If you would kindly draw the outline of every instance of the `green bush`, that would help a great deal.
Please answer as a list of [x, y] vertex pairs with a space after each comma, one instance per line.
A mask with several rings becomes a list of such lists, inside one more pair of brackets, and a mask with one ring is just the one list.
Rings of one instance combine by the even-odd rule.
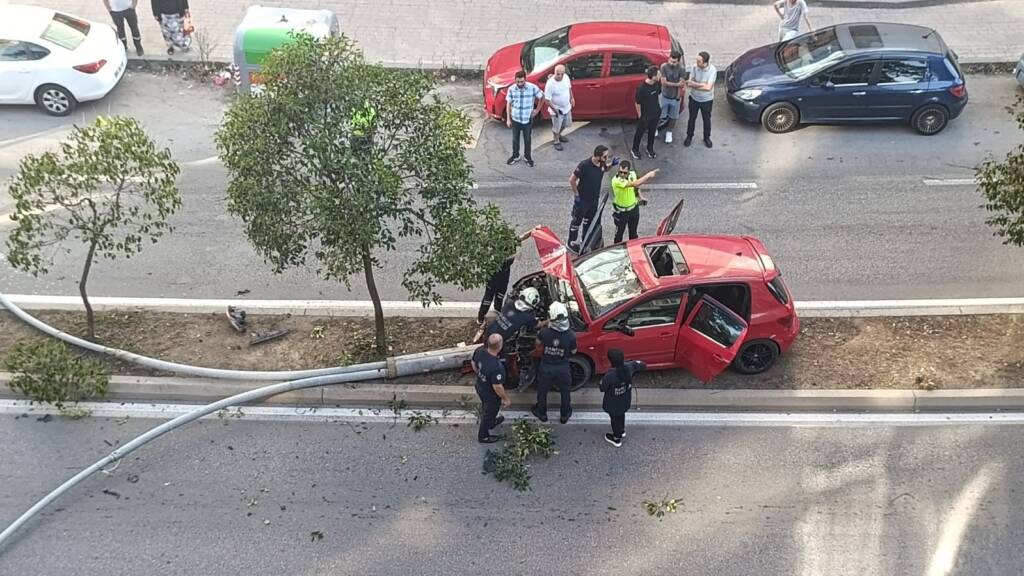
[[108, 391], [109, 377], [105, 372], [103, 365], [97, 361], [83, 358], [80, 354], [73, 353], [65, 343], [54, 340], [47, 340], [39, 342], [21, 343], [12, 348], [4, 364], [7, 370], [14, 374], [10, 386], [36, 402], [52, 404], [63, 410], [66, 402], [77, 403], [81, 398], [104, 397]]
[[488, 450], [485, 455], [484, 470], [500, 482], [509, 482], [518, 492], [530, 489], [531, 475], [529, 471], [530, 466], [527, 462], [529, 457], [535, 455], [547, 458], [556, 453], [551, 428], [544, 426], [538, 426], [527, 420], [521, 418], [512, 427], [511, 436], [507, 439], [505, 447], [500, 451]]

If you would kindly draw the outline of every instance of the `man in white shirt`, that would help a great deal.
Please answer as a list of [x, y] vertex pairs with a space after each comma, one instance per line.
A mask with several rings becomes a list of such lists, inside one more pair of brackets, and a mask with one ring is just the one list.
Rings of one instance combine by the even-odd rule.
[[553, 75], [548, 78], [544, 90], [544, 97], [548, 104], [548, 108], [552, 122], [552, 128], [554, 148], [559, 151], [563, 150], [562, 143], [569, 141], [561, 134], [572, 122], [571, 112], [575, 102], [572, 92], [570, 79], [565, 73], [565, 65], [556, 65]]
[[131, 31], [134, 46], [138, 56], [144, 56], [144, 51], [141, 42], [141, 37], [138, 25], [136, 9], [138, 0], [103, 0], [105, 6], [114, 21], [117, 35], [126, 50], [128, 50], [125, 26], [126, 21]]
[[810, 32], [814, 29], [808, 17], [808, 9], [805, 0], [777, 0], [773, 5], [774, 10], [780, 19], [779, 32], [779, 42], [786, 41], [799, 35], [799, 31], [801, 19], [805, 21]]

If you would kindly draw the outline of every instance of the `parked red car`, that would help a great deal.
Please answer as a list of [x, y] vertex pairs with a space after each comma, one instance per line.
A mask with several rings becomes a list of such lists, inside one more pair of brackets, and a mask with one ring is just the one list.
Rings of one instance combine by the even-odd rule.
[[[513, 84], [515, 72], [526, 70], [527, 80], [542, 88], [556, 65], [563, 64], [572, 83], [576, 104], [572, 116], [577, 119], [635, 119], [636, 115], [634, 102], [636, 88], [644, 80], [646, 68], [651, 65], [659, 66], [666, 61], [673, 50], [683, 53], [681, 47], [664, 26], [631, 22], [589, 22], [570, 25], [535, 39], [500, 48], [487, 62], [483, 87], [485, 110], [490, 117], [504, 121], [507, 87]], [[546, 107], [542, 111], [544, 118], [549, 117]]]
[[[530, 285], [542, 293], [544, 308], [553, 300], [566, 303], [578, 341], [578, 354], [572, 358], [573, 389], [583, 386], [594, 374], [610, 371], [607, 349], [622, 348], [627, 359], [645, 361], [651, 370], [684, 368], [706, 383], [731, 365], [739, 373], [756, 374], [768, 369], [791, 346], [800, 328], [792, 298], [774, 263], [760, 240], [749, 236], [672, 235], [682, 209], [682, 200], [651, 236], [615, 244], [572, 261], [563, 243], [545, 226], [533, 232], [543, 270], [520, 278], [513, 286], [517, 292]], [[533, 349], [532, 335], [525, 335], [521, 344], [528, 344], [526, 357]], [[527, 361], [523, 378], [528, 382], [533, 378]]]

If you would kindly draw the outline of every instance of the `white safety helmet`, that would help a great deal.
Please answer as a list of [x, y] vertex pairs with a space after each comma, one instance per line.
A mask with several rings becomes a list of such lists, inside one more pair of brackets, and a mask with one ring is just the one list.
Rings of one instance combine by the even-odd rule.
[[548, 314], [550, 325], [554, 330], [563, 332], [569, 329], [569, 317], [567, 307], [562, 302], [553, 302], [549, 307]]
[[531, 309], [536, 310], [541, 302], [540, 292], [535, 287], [526, 287], [520, 292], [519, 299]]

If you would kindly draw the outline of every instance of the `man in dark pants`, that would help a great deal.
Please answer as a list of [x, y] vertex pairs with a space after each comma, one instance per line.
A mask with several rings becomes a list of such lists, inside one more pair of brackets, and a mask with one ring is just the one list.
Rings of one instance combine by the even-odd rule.
[[646, 79], [638, 86], [635, 96], [636, 112], [638, 119], [632, 145], [631, 154], [634, 159], [640, 159], [639, 146], [645, 133], [647, 136], [647, 151], [650, 158], [656, 158], [654, 147], [654, 141], [656, 136], [657, 126], [661, 115], [660, 100], [661, 88], [658, 68], [650, 65], [646, 70]]
[[629, 161], [622, 161], [619, 165], [617, 175], [612, 177], [611, 183], [613, 195], [613, 221], [615, 225], [614, 243], [620, 243], [623, 239], [624, 233], [628, 227], [628, 238], [632, 240], [638, 238], [638, 227], [640, 212], [640, 206], [646, 204], [646, 199], [642, 196], [640, 188], [658, 174], [657, 168], [638, 178]]
[[520, 136], [522, 136], [524, 148], [523, 154], [526, 164], [530, 167], [534, 166], [531, 147], [532, 137], [532, 121], [539, 113], [544, 100], [544, 93], [535, 85], [526, 81], [526, 73], [520, 69], [515, 76], [515, 84], [509, 87], [506, 92], [506, 123], [512, 130], [512, 154], [507, 161], [508, 166], [514, 164], [519, 161], [520, 147]]
[[138, 56], [144, 56], [144, 51], [141, 42], [141, 36], [138, 25], [138, 20], [136, 10], [138, 0], [103, 0], [106, 8], [110, 14], [114, 22], [118, 38], [127, 50], [127, 41], [125, 27], [126, 21], [132, 33], [133, 43]]
[[502, 437], [491, 434], [491, 430], [505, 421], [503, 416], [498, 416], [501, 407], [509, 407], [512, 403], [504, 387], [506, 375], [504, 367], [497, 358], [503, 346], [503, 341], [500, 334], [492, 334], [487, 339], [486, 343], [474, 352], [472, 362], [473, 369], [476, 374], [475, 388], [481, 402], [482, 408], [478, 437], [479, 443], [495, 443]]
[[613, 348], [608, 351], [607, 355], [612, 366], [612, 370], [605, 374], [600, 385], [600, 390], [604, 393], [602, 407], [605, 412], [609, 414], [612, 432], [604, 434], [606, 441], [616, 447], [620, 447], [625, 433], [625, 414], [630, 408], [632, 401], [632, 379], [635, 372], [646, 369], [646, 364], [641, 361], [625, 361], [623, 352], [619, 349]]
[[717, 71], [714, 66], [709, 63], [710, 56], [708, 52], [702, 50], [698, 55], [695, 66], [691, 70], [690, 79], [685, 82], [690, 89], [689, 102], [689, 114], [686, 139], [684, 141], [684, 146], [690, 146], [693, 138], [697, 113], [701, 114], [703, 129], [703, 140], [706, 148], [712, 148], [711, 133], [711, 117]]
[[[517, 255], [513, 254], [504, 261], [501, 268], [490, 277], [486, 284], [484, 296], [481, 301], [477, 319], [479, 323], [483, 324], [488, 310], [493, 302], [493, 308], [496, 312], [500, 313], [503, 307], [504, 297], [507, 292], [510, 278], [511, 268]], [[520, 243], [529, 238], [533, 231], [533, 229], [517, 237]]]
[[547, 414], [548, 392], [552, 386], [557, 387], [561, 395], [560, 414], [560, 422], [565, 425], [572, 415], [571, 396], [572, 375], [569, 359], [577, 350], [576, 336], [570, 327], [569, 315], [565, 305], [560, 302], [553, 302], [549, 308], [549, 325], [538, 333], [537, 341], [543, 348], [537, 375], [537, 402], [530, 411], [542, 422], [547, 422]]
[[570, 178], [570, 186], [574, 197], [574, 201], [567, 245], [568, 249], [577, 255], [583, 253], [585, 248], [581, 245], [593, 223], [597, 211], [604, 174], [614, 166], [618, 164], [617, 158], [609, 163], [609, 150], [607, 146], [599, 145], [594, 149], [592, 157], [579, 163]]

